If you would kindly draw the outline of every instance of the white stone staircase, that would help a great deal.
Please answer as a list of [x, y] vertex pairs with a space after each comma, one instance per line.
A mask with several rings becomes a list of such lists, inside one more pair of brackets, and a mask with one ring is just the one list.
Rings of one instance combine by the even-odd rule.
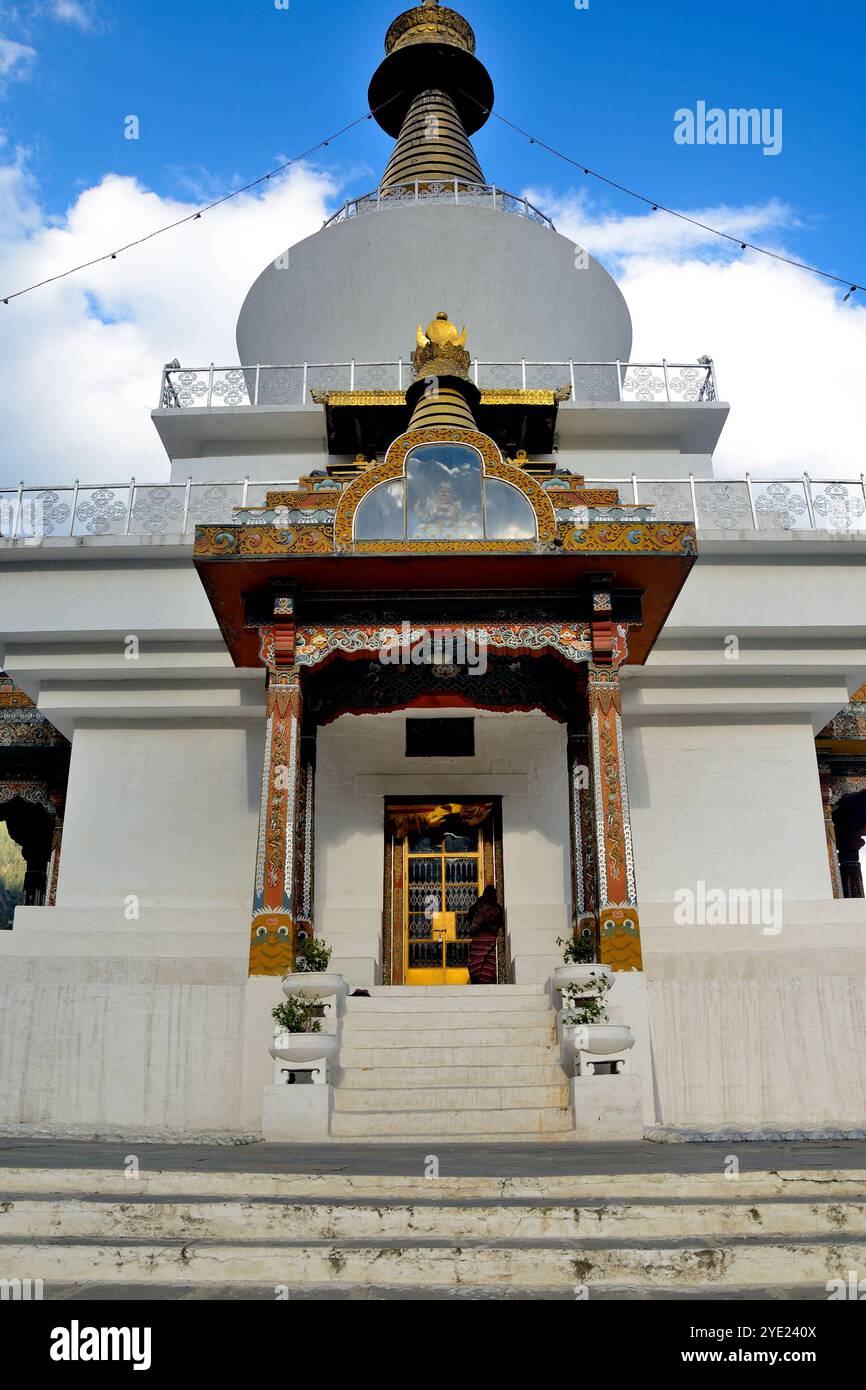
[[343, 1023], [340, 1074], [335, 1091], [331, 1130], [333, 1139], [376, 1142], [405, 1140], [480, 1141], [567, 1139], [573, 1132], [567, 1077], [560, 1066], [555, 1031], [555, 1014], [542, 985], [477, 987], [374, 987], [369, 998], [348, 998]]
[[[672, 1171], [641, 1171], [641, 1153], [632, 1155], [639, 1171], [524, 1176], [424, 1177], [423, 1148], [403, 1165], [413, 1176], [256, 1171], [257, 1150], [226, 1152], [232, 1171], [203, 1171], [192, 1149], [189, 1171], [149, 1170], [145, 1145], [139, 1177], [125, 1177], [122, 1152], [110, 1169], [0, 1168], [0, 1276], [7, 1279], [43, 1278], [46, 1298], [274, 1298], [281, 1287], [295, 1298], [554, 1298], [574, 1301], [576, 1297], [803, 1298], [827, 1300], [827, 1282], [866, 1268], [866, 1173], [855, 1169], [744, 1170], [735, 1182], [724, 1175], [721, 1153], [709, 1172], [676, 1172], [681, 1155], [668, 1156]], [[536, 1167], [527, 1156], [517, 1166]]]

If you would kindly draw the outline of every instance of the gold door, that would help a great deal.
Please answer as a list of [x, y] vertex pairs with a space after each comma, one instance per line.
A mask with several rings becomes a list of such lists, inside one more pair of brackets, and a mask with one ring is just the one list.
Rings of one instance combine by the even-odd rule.
[[483, 889], [484, 869], [481, 828], [452, 817], [447, 822], [448, 828], [424, 826], [407, 834], [403, 840], [404, 924], [404, 979], [407, 985], [465, 985], [469, 984], [468, 963], [470, 940], [466, 924], [467, 913]]

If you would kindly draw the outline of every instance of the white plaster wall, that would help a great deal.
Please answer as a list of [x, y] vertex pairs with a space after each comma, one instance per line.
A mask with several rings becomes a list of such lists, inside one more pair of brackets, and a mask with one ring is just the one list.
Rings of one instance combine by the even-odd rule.
[[94, 1134], [123, 1130], [132, 1133], [224, 1133], [258, 1128], [257, 1120], [242, 1122], [241, 1074], [246, 976], [246, 962], [173, 960], [169, 941], [160, 962], [129, 961], [119, 939], [105, 942], [110, 956], [64, 959], [62, 940], [49, 960], [0, 957], [0, 1126], [27, 1126]]
[[504, 894], [512, 956], [556, 956], [555, 937], [566, 927], [570, 898], [565, 729], [541, 714], [488, 715], [476, 713], [476, 756], [471, 759], [406, 759], [405, 754], [405, 715], [346, 716], [319, 731], [316, 808], [316, 929], [334, 946], [335, 958], [351, 963], [357, 974], [372, 959], [381, 967], [384, 852], [384, 803], [387, 796], [446, 798], [503, 795]]
[[766, 935], [760, 926], [675, 926], [668, 907], [645, 905], [642, 914], [642, 933], [650, 1009], [653, 1057], [659, 1120], [666, 1125], [705, 1127], [865, 1128], [866, 1124], [866, 904], [861, 900], [786, 903], [782, 929], [777, 935]]
[[[123, 543], [130, 556], [122, 560], [100, 560], [98, 547], [90, 547], [85, 558], [81, 543], [67, 542], [68, 558], [41, 559], [37, 548], [27, 552], [27, 560], [4, 565], [0, 574], [0, 641], [82, 641], [88, 634], [99, 634], [100, 640], [116, 639], [121, 647], [127, 635], [135, 634], [143, 641], [152, 637], [159, 641], [212, 640], [220, 631], [203, 587], [193, 567], [190, 541], [181, 559], [161, 560], [160, 547], [148, 538], [137, 538]], [[118, 538], [104, 538], [114, 544]]]
[[666, 638], [713, 633], [734, 634], [743, 639], [751, 636], [778, 637], [797, 632], [801, 641], [806, 634], [825, 640], [828, 636], [861, 635], [866, 597], [866, 537], [861, 533], [817, 533], [798, 531], [743, 538], [724, 537], [713, 545], [709, 539], [699, 537], [700, 557], [674, 606], [665, 628]]
[[832, 896], [814, 743], [809, 719], [803, 717], [793, 720], [673, 719], [626, 726], [625, 740], [639, 903], [671, 902], [679, 888], [693, 888], [700, 879], [710, 887], [782, 889], [786, 899], [828, 899]]
[[675, 449], [653, 449], [639, 439], [628, 449], [595, 447], [588, 443], [580, 448], [562, 444], [554, 460], [555, 467], [583, 474], [588, 482], [612, 480], [619, 480], [621, 500], [630, 504], [633, 499], [631, 480], [633, 473], [640, 479], [688, 479], [690, 472], [697, 479], [709, 479], [713, 478], [712, 457], [708, 454], [683, 453]]
[[142, 921], [150, 909], [196, 907], [212, 904], [234, 909], [245, 928], [252, 903], [263, 748], [262, 730], [195, 722], [170, 725], [83, 725], [76, 730], [73, 742], [58, 892], [58, 906], [121, 905], [128, 894], [140, 898]]
[[[184, 1134], [251, 1132], [258, 1129], [270, 1030], [266, 1010], [249, 1017], [246, 1008], [248, 950], [263, 748], [263, 730], [197, 721], [188, 724], [82, 725], [76, 731], [73, 744], [57, 908], [18, 909], [14, 929], [0, 944], [0, 1126], [42, 1126], [72, 1133], [126, 1132]], [[249, 1072], [257, 1079], [251, 1090], [243, 1081]]]
[[119, 909], [91, 906], [17, 909], [13, 931], [0, 934], [0, 1127], [90, 1135], [117, 1132], [154, 1136], [255, 1133], [260, 1129], [262, 1088], [272, 1079], [273, 1065], [267, 1051], [273, 1027], [269, 1010], [282, 998], [279, 979], [248, 980], [249, 911], [214, 905], [183, 909], [147, 907], [138, 921], [125, 922]]
[[[251, 484], [265, 483], [287, 485], [296, 483], [299, 478], [315, 469], [322, 469], [330, 460], [324, 439], [324, 423], [323, 419], [323, 441], [320, 447], [312, 449], [306, 441], [290, 451], [265, 452], [245, 443], [243, 452], [221, 452], [215, 444], [205, 444], [202, 457], [179, 457], [172, 460], [170, 482], [185, 483], [190, 477], [196, 482], [238, 483], [249, 477]], [[249, 505], [258, 505], [262, 499], [262, 487], [253, 485], [250, 490]], [[214, 521], [231, 520], [230, 516], [214, 517]]]

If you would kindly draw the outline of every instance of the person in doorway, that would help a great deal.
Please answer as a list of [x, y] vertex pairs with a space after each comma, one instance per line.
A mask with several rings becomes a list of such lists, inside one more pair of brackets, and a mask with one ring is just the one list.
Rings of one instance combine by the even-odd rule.
[[488, 885], [467, 914], [467, 924], [471, 940], [468, 966], [471, 984], [476, 985], [491, 985], [497, 983], [497, 944], [504, 931], [504, 916], [494, 885]]

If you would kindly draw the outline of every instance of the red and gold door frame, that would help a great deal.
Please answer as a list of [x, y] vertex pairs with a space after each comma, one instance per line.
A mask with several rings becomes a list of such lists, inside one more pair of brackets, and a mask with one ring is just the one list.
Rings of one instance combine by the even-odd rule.
[[[382, 979], [385, 985], [407, 984], [408, 928], [407, 835], [413, 818], [439, 812], [449, 806], [458, 816], [462, 808], [478, 814], [479, 844], [479, 891], [487, 884], [493, 884], [503, 899], [502, 799], [462, 797], [445, 802], [419, 799], [389, 799], [385, 804], [385, 828]], [[497, 981], [507, 983], [507, 931], [497, 950]]]
[[[619, 667], [627, 654], [627, 632], [610, 621], [610, 595], [600, 589], [593, 597], [593, 660], [585, 663], [586, 687], [585, 724], [570, 727], [569, 768], [575, 926], [597, 921], [600, 959], [617, 970], [641, 970], [642, 963], [623, 736]], [[293, 596], [281, 593], [275, 598], [273, 623], [260, 627], [260, 657], [267, 671], [266, 729], [256, 876], [250, 946], [250, 974], [278, 976], [292, 968], [299, 931], [312, 931], [315, 740], [303, 732], [303, 680], [296, 659]], [[385, 914], [383, 940], [384, 979], [387, 983], [402, 984], [406, 971], [406, 886], [401, 839], [393, 827], [385, 838]], [[482, 835], [483, 881], [502, 885], [501, 806], [498, 802]], [[507, 978], [504, 948], [497, 978]]]

